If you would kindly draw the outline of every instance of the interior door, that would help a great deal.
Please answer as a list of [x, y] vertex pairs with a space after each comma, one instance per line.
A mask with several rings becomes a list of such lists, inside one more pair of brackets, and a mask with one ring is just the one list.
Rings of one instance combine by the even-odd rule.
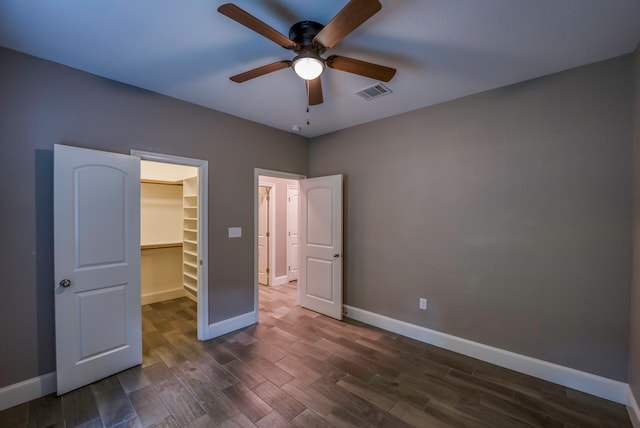
[[258, 203], [258, 284], [269, 285], [269, 241], [269, 192], [270, 188], [266, 186], [259, 186]]
[[342, 319], [342, 304], [343, 300], [342, 289], [342, 204], [343, 200], [342, 191], [342, 175], [331, 176], [300, 180], [300, 190], [299, 194], [300, 212], [299, 230], [300, 234], [300, 262], [299, 293], [301, 306], [337, 319]]
[[298, 187], [292, 186], [287, 186], [287, 245], [288, 267], [288, 281], [297, 280], [299, 275], [299, 244], [298, 209], [299, 205], [298, 196]]
[[140, 264], [140, 161], [137, 157], [60, 145], [54, 145], [54, 197], [55, 313], [57, 371], [57, 391], [59, 395], [119, 372], [142, 362]]

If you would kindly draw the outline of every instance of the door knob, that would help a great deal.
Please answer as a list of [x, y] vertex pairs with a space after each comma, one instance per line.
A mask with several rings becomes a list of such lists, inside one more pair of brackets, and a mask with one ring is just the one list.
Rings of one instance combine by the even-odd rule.
[[64, 288], [68, 288], [71, 284], [71, 283], [70, 279], [65, 278], [59, 282], [59, 285]]
[[336, 253], [332, 256], [335, 258], [339, 258], [340, 257], [340, 253]]

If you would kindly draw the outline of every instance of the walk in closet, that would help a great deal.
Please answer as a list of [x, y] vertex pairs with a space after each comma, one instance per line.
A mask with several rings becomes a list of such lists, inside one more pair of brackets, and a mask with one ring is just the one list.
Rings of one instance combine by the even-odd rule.
[[141, 166], [141, 281], [142, 305], [183, 297], [197, 301], [198, 283], [198, 186], [197, 168], [156, 162], [142, 161]]

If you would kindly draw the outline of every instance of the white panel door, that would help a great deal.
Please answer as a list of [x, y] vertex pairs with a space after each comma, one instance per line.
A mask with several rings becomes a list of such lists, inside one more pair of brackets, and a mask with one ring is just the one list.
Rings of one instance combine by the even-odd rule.
[[258, 203], [258, 284], [269, 285], [269, 209], [269, 192], [270, 188], [265, 186], [259, 186]]
[[299, 275], [299, 229], [298, 208], [299, 206], [298, 187], [292, 186], [288, 186], [287, 189], [287, 255], [288, 265], [288, 281], [297, 280]]
[[54, 145], [54, 198], [55, 314], [57, 370], [57, 393], [60, 395], [141, 363], [142, 359], [140, 267], [140, 161], [137, 157], [60, 145]]
[[342, 206], [342, 175], [330, 176], [301, 180], [299, 196], [300, 208], [299, 228], [300, 236], [300, 262], [299, 293], [301, 306], [337, 319], [342, 319]]

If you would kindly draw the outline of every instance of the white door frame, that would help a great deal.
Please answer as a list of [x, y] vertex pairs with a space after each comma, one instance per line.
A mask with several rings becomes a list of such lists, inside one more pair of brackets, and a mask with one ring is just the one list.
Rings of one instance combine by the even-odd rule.
[[208, 271], [208, 161], [204, 160], [170, 155], [131, 149], [130, 154], [144, 160], [192, 166], [198, 168], [198, 221], [199, 225], [198, 236], [198, 251], [200, 266], [198, 270], [197, 324], [197, 335], [199, 340], [203, 341], [208, 339], [207, 334], [209, 324]]
[[[258, 217], [258, 198], [259, 176], [264, 176], [287, 179], [298, 180], [307, 178], [306, 175], [285, 172], [258, 168], [254, 168], [254, 193], [253, 197], [254, 203], [254, 246], [253, 244], [254, 252], [254, 304], [255, 322], [258, 322], [259, 316], [259, 296], [258, 273], [258, 257], [257, 250], [258, 246], [257, 239]], [[275, 275], [275, 268], [274, 270], [274, 277]], [[270, 216], [273, 218], [276, 216]]]

